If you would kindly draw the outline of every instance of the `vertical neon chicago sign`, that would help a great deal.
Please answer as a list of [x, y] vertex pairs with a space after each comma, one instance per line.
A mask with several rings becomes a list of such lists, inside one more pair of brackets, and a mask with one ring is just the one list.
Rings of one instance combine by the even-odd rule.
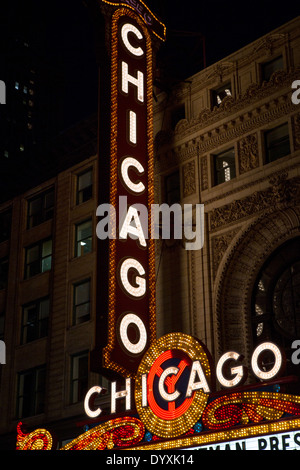
[[[152, 41], [148, 26], [150, 22], [157, 29], [150, 32], [159, 37], [166, 30], [142, 2], [135, 2], [135, 6], [125, 3], [114, 3], [103, 0], [104, 3], [119, 7], [113, 12], [111, 20], [111, 115], [110, 162], [110, 204], [115, 210], [115, 220], [111, 220], [112, 227], [118, 231], [117, 221], [123, 218], [122, 231], [110, 239], [109, 260], [108, 343], [103, 351], [103, 366], [126, 377], [135, 377], [142, 357], [156, 338], [155, 287], [155, 264], [154, 241], [148, 237], [134, 237], [135, 229], [140, 222], [138, 205], [148, 208], [147, 218], [148, 232], [151, 227], [151, 207], [154, 202], [153, 159], [153, 70]], [[119, 204], [119, 200], [127, 201], [127, 204]]]

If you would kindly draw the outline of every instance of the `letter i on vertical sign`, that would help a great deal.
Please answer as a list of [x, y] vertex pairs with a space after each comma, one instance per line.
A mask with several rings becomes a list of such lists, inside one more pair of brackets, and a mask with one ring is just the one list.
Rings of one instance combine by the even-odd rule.
[[[115, 226], [116, 221], [121, 221], [116, 238], [109, 239], [109, 265], [108, 340], [103, 350], [102, 366], [122, 376], [135, 378], [141, 359], [156, 337], [155, 290], [155, 267], [154, 242], [149, 235], [151, 227], [151, 208], [154, 202], [153, 159], [153, 59], [154, 41], [158, 43], [165, 40], [165, 27], [153, 14], [143, 2], [139, 2], [147, 14], [147, 23], [137, 9], [118, 0], [113, 1], [101, 0], [106, 7], [103, 11], [109, 23], [110, 37], [111, 82], [110, 171], [110, 203], [115, 209], [115, 220], [111, 222]], [[139, 213], [136, 208], [138, 204], [148, 208], [147, 227], [139, 222]], [[124, 218], [124, 204], [119, 204], [120, 199], [127, 202]]]

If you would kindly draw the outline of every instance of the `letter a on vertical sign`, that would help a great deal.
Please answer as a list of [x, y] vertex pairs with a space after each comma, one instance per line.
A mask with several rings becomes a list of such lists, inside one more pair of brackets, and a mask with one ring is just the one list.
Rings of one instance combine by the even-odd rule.
[[[165, 40], [165, 28], [142, 1], [116, 1], [101, 0], [105, 7], [105, 14], [110, 24], [111, 92], [110, 177], [110, 203], [115, 209], [111, 223], [117, 233], [109, 242], [109, 289], [108, 312], [108, 341], [103, 350], [103, 367], [126, 377], [135, 377], [142, 357], [156, 338], [155, 285], [155, 267], [154, 240], [150, 240], [151, 220], [151, 208], [154, 202], [153, 161], [153, 111], [152, 107], [153, 93], [153, 41]], [[148, 220], [139, 220], [138, 204], [148, 207]], [[119, 204], [120, 200], [127, 200], [127, 205]]]

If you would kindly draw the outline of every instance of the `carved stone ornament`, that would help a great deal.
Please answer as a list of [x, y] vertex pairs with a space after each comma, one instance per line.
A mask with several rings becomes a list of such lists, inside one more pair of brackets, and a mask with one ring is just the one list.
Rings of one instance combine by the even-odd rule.
[[295, 150], [299, 150], [300, 148], [300, 112], [293, 117], [293, 128], [294, 144]]
[[238, 200], [212, 211], [210, 219], [210, 226], [211, 230], [217, 230], [218, 228], [254, 214], [262, 211], [271, 212], [276, 208], [282, 208], [282, 206], [288, 206], [291, 202], [295, 203], [295, 201], [300, 199], [300, 177], [288, 180], [286, 172], [272, 176], [269, 180], [271, 187], [266, 190], [256, 192], [246, 198]]
[[183, 166], [183, 191], [184, 197], [188, 197], [196, 192], [196, 188], [195, 167], [195, 161], [190, 161], [192, 162], [189, 162]]
[[213, 261], [213, 277], [215, 278], [219, 265], [228, 247], [237, 233], [238, 233], [239, 229], [234, 229], [212, 239]]
[[259, 162], [258, 143], [256, 134], [252, 134], [239, 141], [238, 148], [238, 152], [239, 166], [240, 174], [244, 173], [258, 167], [259, 166]]
[[201, 188], [203, 191], [208, 189], [208, 167], [207, 156], [205, 156], [200, 159], [201, 175]]

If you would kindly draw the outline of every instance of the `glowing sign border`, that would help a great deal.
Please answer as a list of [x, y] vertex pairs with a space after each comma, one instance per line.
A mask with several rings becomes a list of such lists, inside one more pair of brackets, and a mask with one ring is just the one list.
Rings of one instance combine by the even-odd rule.
[[[154, 28], [149, 25], [143, 16], [139, 14], [139, 16], [147, 27], [148, 28], [150, 27], [153, 34], [159, 39], [163, 41], [167, 40], [166, 39], [166, 27], [153, 13], [142, 0], [138, 0], [137, 4], [138, 3], [141, 4], [145, 9], [154, 19], [161, 28], [161, 32], [159, 34], [158, 32], [154, 30]], [[113, 1], [105, 0], [101, 0], [101, 2], [110, 6], [119, 7], [125, 7], [130, 9], [135, 12], [139, 12], [136, 8], [125, 1], [123, 0], [117, 0]]]
[[[152, 73], [153, 66], [152, 47], [152, 42], [148, 30], [142, 22], [139, 16], [126, 5], [126, 8], [121, 8], [114, 12], [111, 22], [111, 137], [111, 153], [110, 157], [111, 161], [110, 178], [111, 183], [110, 198], [110, 205], [116, 208], [117, 204], [118, 162], [118, 145], [117, 143], [118, 135], [118, 49], [119, 45], [118, 30], [119, 21], [123, 15], [132, 18], [137, 23], [144, 33], [146, 45], [146, 62], [147, 74], [146, 78], [147, 114], [147, 145], [148, 167], [147, 171], [148, 177], [148, 202], [149, 214], [148, 219], [149, 227], [151, 227], [152, 214], [150, 210], [154, 203], [154, 163], [153, 128]], [[117, 280], [115, 274], [117, 269], [116, 260], [116, 245], [117, 241], [115, 238], [110, 240], [109, 257], [109, 300], [108, 305], [109, 309], [108, 328], [108, 344], [103, 350], [103, 366], [116, 372], [124, 376], [135, 377], [135, 374], [111, 359], [111, 355], [117, 341], [116, 332], [117, 321], [115, 308], [116, 302], [116, 292]], [[156, 338], [156, 310], [155, 287], [155, 240], [149, 238], [148, 243], [148, 270], [149, 274], [148, 281], [149, 308], [148, 312], [149, 340], [150, 347]], [[115, 221], [111, 220], [112, 225], [115, 226]]]
[[[144, 356], [139, 368], [136, 381], [135, 396], [135, 401], [138, 414], [140, 418], [148, 430], [163, 438], [171, 438], [182, 435], [190, 429], [197, 421], [208, 401], [209, 395], [198, 390], [191, 398], [185, 400], [189, 400], [187, 409], [179, 416], [174, 415], [174, 419], [165, 420], [157, 416], [150, 406], [143, 406], [143, 387], [142, 378], [145, 374], [154, 373], [153, 368], [161, 356], [168, 350], [175, 350], [180, 351], [187, 355], [193, 361], [200, 361], [207, 379], [209, 382], [211, 379], [211, 366], [208, 354], [204, 347], [199, 341], [192, 337], [181, 333], [172, 333], [159, 339], [152, 345]], [[148, 397], [152, 393], [148, 383]]]

